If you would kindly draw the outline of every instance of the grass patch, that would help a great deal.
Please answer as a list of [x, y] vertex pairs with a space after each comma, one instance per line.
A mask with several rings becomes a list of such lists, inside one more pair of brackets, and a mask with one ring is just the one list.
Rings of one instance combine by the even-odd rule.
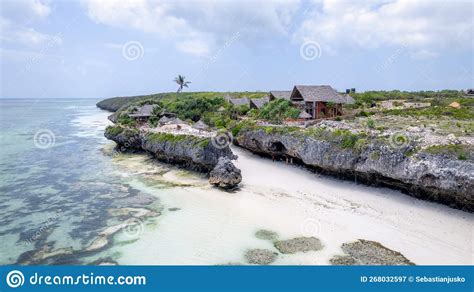
[[432, 154], [441, 155], [446, 155], [448, 156], [455, 157], [460, 160], [471, 160], [472, 158], [473, 147], [468, 145], [456, 145], [450, 144], [452, 145], [439, 145], [431, 146], [426, 149], [425, 148], [425, 152]]
[[124, 129], [123, 127], [119, 126], [108, 126], [105, 131], [106, 135], [116, 136], [122, 133]]
[[193, 144], [197, 145], [202, 148], [204, 148], [208, 146], [210, 142], [210, 138], [193, 136], [189, 135], [176, 135], [168, 133], [152, 133], [147, 135], [147, 139], [151, 142], [154, 143], [167, 143], [176, 144], [180, 142], [184, 142], [188, 141]]
[[460, 120], [470, 120], [474, 119], [474, 110], [470, 107], [464, 107], [457, 109], [445, 106], [433, 106], [431, 107], [418, 109], [414, 108], [408, 109], [396, 109], [385, 111], [384, 114], [389, 115], [407, 116], [418, 117], [425, 117], [432, 118], [436, 119], [442, 117], [451, 117]]

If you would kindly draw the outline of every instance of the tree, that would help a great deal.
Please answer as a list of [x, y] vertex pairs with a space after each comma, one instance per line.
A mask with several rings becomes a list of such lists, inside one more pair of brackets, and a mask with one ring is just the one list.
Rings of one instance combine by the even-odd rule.
[[188, 87], [188, 84], [192, 83], [189, 81], [185, 81], [185, 76], [179, 75], [174, 80], [179, 86], [177, 93], [183, 92], [182, 91], [184, 87]]

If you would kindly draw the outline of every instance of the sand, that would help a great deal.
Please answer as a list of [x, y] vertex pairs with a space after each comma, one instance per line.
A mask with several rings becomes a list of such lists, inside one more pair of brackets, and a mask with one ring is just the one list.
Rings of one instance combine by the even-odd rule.
[[[303, 168], [261, 158], [239, 148], [232, 149], [239, 157], [235, 165], [242, 170], [243, 179], [241, 190], [234, 192], [225, 192], [207, 185], [204, 176], [190, 172], [187, 179], [193, 182], [192, 186], [165, 188], [158, 188], [139, 178], [139, 172], [129, 178], [132, 186], [157, 197], [166, 208], [180, 208], [175, 212], [166, 211], [157, 219], [155, 224], [144, 229], [138, 240], [130, 244], [113, 246], [109, 253], [119, 252], [121, 256], [117, 260], [119, 264], [213, 265], [234, 262], [246, 263], [245, 252], [250, 249], [266, 249], [277, 252], [271, 241], [257, 238], [254, 233], [262, 229], [276, 232], [281, 241], [303, 236], [319, 238], [324, 246], [321, 250], [290, 254], [280, 254], [272, 264], [284, 264], [327, 265], [333, 256], [344, 254], [340, 247], [343, 243], [363, 239], [379, 242], [386, 247], [399, 252], [417, 265], [441, 264], [446, 265], [472, 264], [473, 215], [437, 204], [418, 200], [393, 190], [366, 186], [314, 174]], [[182, 171], [172, 168], [162, 178], [176, 180]], [[134, 168], [141, 168], [135, 159]], [[120, 233], [115, 240], [121, 241]]]

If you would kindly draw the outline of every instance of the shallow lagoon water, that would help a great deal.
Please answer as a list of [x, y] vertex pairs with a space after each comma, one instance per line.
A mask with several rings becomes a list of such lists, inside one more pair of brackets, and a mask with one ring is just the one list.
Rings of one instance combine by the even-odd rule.
[[[276, 251], [272, 243], [255, 237], [255, 232], [264, 229], [276, 232], [281, 240], [301, 236], [314, 236], [320, 238], [325, 247], [319, 251], [278, 256], [274, 264], [328, 264], [331, 257], [341, 253], [340, 244], [360, 239], [376, 240], [389, 248], [399, 251], [416, 264], [472, 264], [473, 215], [436, 204], [417, 200], [390, 189], [370, 187], [317, 175], [299, 167], [258, 157], [237, 147], [232, 150], [240, 157], [235, 164], [242, 169], [243, 181], [241, 189], [235, 192], [224, 192], [208, 185], [205, 176], [154, 161], [147, 155], [118, 154], [113, 152], [113, 143], [103, 137], [108, 113], [96, 109], [94, 100], [2, 100], [0, 113], [2, 144], [0, 171], [0, 217], [3, 223], [0, 227], [0, 264], [84, 264], [104, 262], [123, 264], [201, 264], [210, 265], [245, 262], [244, 254], [247, 249], [264, 248]], [[106, 245], [94, 250], [89, 250], [103, 231], [136, 217], [140, 210], [152, 210], [154, 215], [142, 217], [132, 227], [122, 229], [110, 236]], [[47, 129], [54, 133], [54, 146], [44, 149], [36, 147], [32, 137], [41, 129]], [[127, 208], [133, 208], [134, 212], [127, 213]]]

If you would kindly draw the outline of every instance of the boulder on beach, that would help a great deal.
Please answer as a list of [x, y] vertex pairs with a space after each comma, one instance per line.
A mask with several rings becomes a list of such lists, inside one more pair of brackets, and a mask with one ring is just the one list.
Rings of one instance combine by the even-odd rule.
[[313, 237], [299, 237], [292, 239], [288, 240], [276, 241], [274, 244], [279, 251], [284, 254], [293, 254], [299, 252], [317, 251], [323, 248], [321, 241], [317, 238]]
[[278, 234], [275, 232], [267, 230], [261, 229], [263, 230], [259, 230], [255, 233], [255, 237], [260, 239], [267, 240], [275, 240], [278, 238]]
[[209, 183], [215, 186], [226, 189], [231, 189], [236, 187], [241, 182], [242, 178], [241, 172], [231, 161], [228, 157], [220, 157], [217, 164], [214, 169], [210, 172]]
[[248, 263], [252, 264], [263, 265], [267, 265], [273, 262], [276, 258], [278, 254], [275, 252], [270, 251], [272, 250], [262, 249], [250, 249], [252, 250], [248, 250], [245, 254], [245, 257]]
[[342, 250], [347, 254], [343, 255], [336, 255], [329, 261], [334, 265], [415, 265], [400, 253], [390, 249], [375, 241], [363, 240], [361, 239], [357, 241], [342, 244]]

